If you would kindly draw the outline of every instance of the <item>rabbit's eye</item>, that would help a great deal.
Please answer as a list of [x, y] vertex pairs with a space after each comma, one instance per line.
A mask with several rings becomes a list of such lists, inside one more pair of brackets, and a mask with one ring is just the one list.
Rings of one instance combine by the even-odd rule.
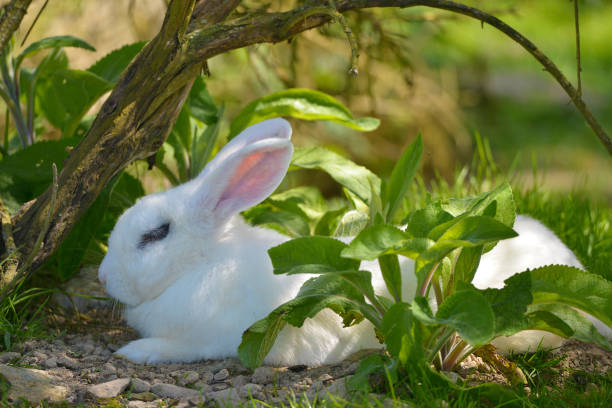
[[168, 235], [169, 231], [170, 223], [166, 223], [154, 229], [153, 229], [142, 235], [138, 244], [138, 249], [142, 249], [150, 243], [164, 239]]

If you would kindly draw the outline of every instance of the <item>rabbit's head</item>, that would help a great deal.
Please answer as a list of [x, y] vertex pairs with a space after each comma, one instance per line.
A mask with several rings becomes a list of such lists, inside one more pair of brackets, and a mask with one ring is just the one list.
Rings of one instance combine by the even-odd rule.
[[194, 266], [206, 267], [207, 254], [215, 251], [215, 246], [222, 238], [226, 225], [232, 216], [262, 201], [278, 187], [288, 168], [293, 149], [290, 139], [291, 128], [288, 122], [282, 119], [272, 119], [251, 126], [229, 142], [208, 164], [198, 177], [180, 186], [163, 192], [145, 196], [119, 218], [108, 240], [108, 251], [99, 268], [99, 278], [111, 296], [130, 306], [135, 306], [158, 296], [174, 283], [185, 271]]

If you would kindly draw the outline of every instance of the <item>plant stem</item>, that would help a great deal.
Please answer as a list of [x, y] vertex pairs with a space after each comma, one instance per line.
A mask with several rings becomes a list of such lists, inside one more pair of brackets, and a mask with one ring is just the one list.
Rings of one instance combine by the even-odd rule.
[[453, 348], [449, 354], [444, 360], [443, 365], [443, 370], [448, 371], [454, 367], [465, 348], [470, 345], [465, 341], [463, 340]]
[[579, 98], [582, 98], [581, 71], [582, 71], [581, 64], [580, 38], [579, 21], [579, 7], [578, 0], [574, 0], [574, 12], [575, 26], [576, 48], [577, 75], [577, 93]]
[[438, 261], [431, 269], [430, 271], [425, 278], [421, 287], [419, 291], [419, 296], [424, 296], [426, 295], [429, 284], [431, 281], [433, 276], [439, 265], [441, 261]]

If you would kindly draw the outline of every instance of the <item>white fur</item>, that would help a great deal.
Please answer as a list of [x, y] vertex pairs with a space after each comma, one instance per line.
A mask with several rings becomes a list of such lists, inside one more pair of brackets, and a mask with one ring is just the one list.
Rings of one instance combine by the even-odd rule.
[[[303, 282], [311, 276], [303, 275], [274, 275], [266, 250], [289, 239], [273, 230], [248, 226], [237, 214], [263, 200], [276, 189], [288, 167], [292, 151], [290, 125], [282, 119], [272, 119], [250, 127], [225, 146], [196, 179], [170, 190], [144, 197], [120, 217], [109, 239], [108, 252], [100, 266], [99, 277], [109, 294], [126, 305], [125, 319], [144, 336], [124, 346], [116, 353], [136, 362], [192, 361], [236, 356], [243, 331], [281, 304], [295, 296]], [[312, 366], [339, 361], [359, 349], [380, 347], [370, 324], [365, 322], [347, 329], [343, 328], [339, 317], [325, 309], [314, 318], [306, 320], [302, 328], [286, 327], [282, 331], [264, 363], [279, 365], [307, 364]], [[546, 228], [533, 219], [519, 216], [515, 225], [520, 237], [502, 242], [483, 258], [474, 280], [476, 287], [502, 287], [504, 279], [527, 268], [550, 263], [563, 263], [580, 266], [573, 254]], [[414, 293], [415, 283], [413, 260], [402, 258], [403, 292], [408, 302]], [[542, 335], [540, 331], [534, 336], [514, 336], [500, 346], [507, 348], [536, 347]], [[373, 284], [377, 293], [388, 294], [376, 262], [363, 262], [361, 268], [373, 271]], [[166, 223], [170, 224], [168, 236], [138, 247], [143, 235]]]

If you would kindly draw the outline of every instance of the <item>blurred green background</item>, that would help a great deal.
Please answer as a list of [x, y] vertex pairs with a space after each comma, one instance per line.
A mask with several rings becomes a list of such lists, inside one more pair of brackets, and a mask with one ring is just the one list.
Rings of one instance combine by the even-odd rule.
[[[381, 128], [371, 133], [357, 133], [333, 124], [294, 122], [296, 145], [331, 145], [381, 174], [386, 174], [405, 146], [421, 131], [426, 145], [424, 173], [429, 177], [439, 174], [446, 178], [472, 160], [475, 132], [489, 140], [494, 157], [501, 168], [508, 169], [514, 161], [525, 185], [532, 183], [532, 167], [535, 162], [546, 189], [565, 191], [579, 188], [594, 197], [612, 202], [612, 161], [562, 89], [527, 52], [495, 29], [470, 18], [423, 7], [404, 9], [372, 9], [346, 13], [347, 21], [359, 43], [359, 76], [349, 76], [350, 50], [340, 24], [330, 24], [303, 34], [288, 43], [258, 45], [216, 57], [209, 61], [211, 75], [207, 83], [213, 97], [226, 105], [226, 119], [231, 118], [252, 99], [289, 87], [307, 87], [327, 92], [344, 102], [356, 116], [375, 116], [382, 120]], [[67, 50], [72, 67], [84, 68], [106, 53], [127, 43], [153, 38], [161, 23], [166, 4], [165, 0], [72, 0], [63, 2], [50, 2], [30, 36], [28, 43], [51, 35], [70, 34], [84, 39], [97, 48], [95, 54], [77, 48]], [[473, 0], [463, 2], [494, 14], [530, 39], [558, 65], [572, 83], [576, 84], [576, 64], [573, 2], [554, 0], [499, 0], [494, 2]], [[600, 0], [579, 1], [582, 56], [582, 84], [585, 101], [606, 130], [612, 132], [612, 46], [612, 2]], [[286, 10], [300, 2], [271, 0], [266, 2], [244, 0], [237, 13], [261, 9], [272, 11]], [[34, 0], [22, 29], [27, 27], [44, 1]], [[152, 182], [148, 189], [159, 189], [158, 183]]]

